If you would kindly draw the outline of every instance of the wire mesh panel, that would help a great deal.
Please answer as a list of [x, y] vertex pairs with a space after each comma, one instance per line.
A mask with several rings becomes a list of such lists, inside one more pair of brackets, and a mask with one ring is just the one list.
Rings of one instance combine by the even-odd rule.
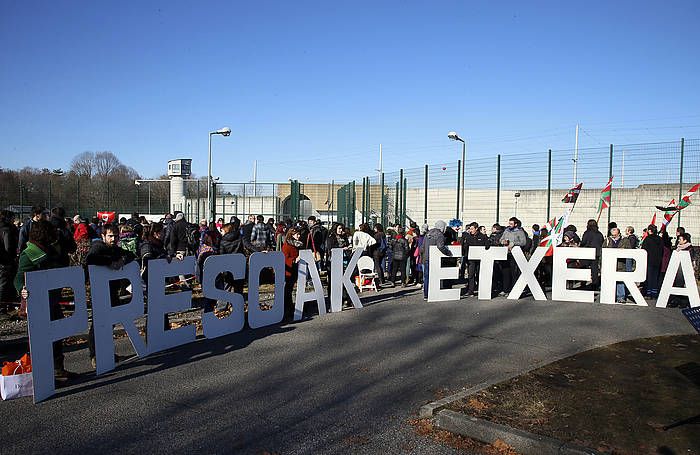
[[[700, 183], [700, 139], [684, 140], [683, 155], [683, 176], [682, 193], [686, 192], [694, 185]], [[681, 212], [669, 230], [670, 234], [674, 232], [674, 228], [680, 225], [686, 228], [687, 232], [692, 233], [695, 237], [691, 238], [693, 243], [697, 243], [700, 238], [700, 195], [690, 199], [694, 202]]]
[[[678, 203], [681, 155], [680, 141], [663, 143], [622, 145], [613, 147], [613, 173], [614, 177], [611, 197], [610, 220], [616, 222], [621, 227], [632, 226], [639, 232], [650, 223], [655, 212], [657, 216], [657, 226], [661, 227], [662, 213], [655, 206], [668, 205], [672, 198]], [[601, 220], [608, 222], [607, 213], [604, 212]]]
[[496, 221], [497, 203], [497, 184], [498, 164], [497, 155], [490, 158], [467, 160], [465, 168], [465, 178], [464, 184], [465, 188], [464, 207], [462, 217], [464, 223], [477, 222], [481, 225], [489, 226]]
[[501, 178], [499, 215], [501, 224], [507, 224], [507, 220], [511, 217], [516, 217], [521, 220], [523, 226], [527, 231], [531, 225], [536, 223], [541, 225], [546, 221], [547, 213], [548, 159], [548, 152], [538, 154], [534, 153], [501, 155]]
[[384, 183], [386, 190], [385, 194], [386, 202], [386, 210], [385, 225], [394, 225], [399, 222], [399, 219], [401, 211], [401, 202], [400, 198], [401, 194], [401, 187], [400, 183], [401, 179], [401, 172], [399, 171], [384, 173]]
[[[574, 150], [561, 150], [552, 152], [551, 218], [561, 215], [573, 206], [562, 201], [567, 192], [578, 183], [583, 182], [583, 186], [568, 222], [577, 226], [579, 234], [584, 230], [588, 219], [596, 219], [598, 214], [598, 207], [601, 191], [607, 183], [609, 178], [609, 163], [610, 155], [608, 147], [579, 149], [577, 157]], [[601, 224], [607, 224], [607, 212], [601, 215]], [[546, 212], [541, 220], [545, 222]]]
[[[227, 222], [234, 216], [243, 220], [250, 215], [256, 216], [261, 215], [267, 219], [272, 218], [279, 220], [283, 218], [283, 206], [286, 202], [288, 210], [291, 205], [290, 201], [291, 197], [289, 185], [285, 188], [276, 183], [219, 183], [214, 186], [215, 190], [214, 205], [215, 219], [223, 218]], [[196, 198], [188, 202], [195, 212], [198, 200]], [[206, 194], [202, 194], [205, 199]]]
[[419, 225], [423, 224], [426, 218], [425, 203], [425, 198], [428, 193], [425, 186], [425, 171], [424, 167], [417, 168], [405, 169], [403, 174], [405, 190], [404, 191], [404, 198], [406, 224], [413, 222]]
[[459, 170], [458, 162], [433, 165], [429, 165], [428, 172], [428, 223], [431, 227], [438, 220], [442, 220], [446, 222], [455, 218], [459, 218], [457, 202], [459, 184], [458, 180]]

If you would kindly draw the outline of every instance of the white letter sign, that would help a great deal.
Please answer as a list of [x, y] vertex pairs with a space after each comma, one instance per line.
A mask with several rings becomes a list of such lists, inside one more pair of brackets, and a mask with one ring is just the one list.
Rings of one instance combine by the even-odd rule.
[[191, 290], [165, 295], [165, 278], [180, 275], [191, 275], [195, 273], [195, 256], [186, 256], [181, 260], [173, 259], [170, 263], [166, 259], [152, 260], [148, 261], [148, 308], [147, 331], [147, 345], [149, 354], [165, 350], [191, 342], [196, 339], [196, 326], [188, 325], [175, 329], [165, 330], [164, 326], [167, 313], [186, 311], [191, 307]]
[[354, 308], [359, 309], [363, 307], [358, 296], [354, 285], [351, 280], [353, 273], [362, 254], [363, 250], [359, 249], [355, 250], [346, 269], [343, 270], [343, 248], [334, 248], [331, 254], [331, 281], [330, 285], [331, 307], [332, 312], [342, 312], [342, 297], [344, 287], [353, 304]]
[[595, 260], [595, 248], [555, 247], [553, 255], [553, 267], [552, 300], [579, 302], [594, 302], [594, 291], [574, 290], [565, 289], [568, 281], [578, 280], [584, 282], [591, 280], [591, 269], [587, 268], [568, 268], [567, 263], [567, 259], [584, 259]]
[[[656, 307], [666, 308], [670, 295], [676, 295], [687, 296], [691, 307], [695, 307], [700, 306], [700, 298], [689, 251], [673, 251], [669, 263], [664, 280], [661, 287], [657, 301]], [[685, 287], [675, 287], [674, 282], [679, 268], [681, 270], [685, 285]]]
[[[441, 289], [441, 280], [457, 279], [459, 275], [459, 265], [448, 267], [442, 267], [442, 259], [448, 257], [439, 250], [437, 246], [433, 245], [430, 248], [428, 299], [429, 302], [456, 300], [460, 300], [460, 289]], [[447, 246], [453, 257], [458, 258], [461, 254], [461, 246]]]
[[[323, 288], [318, 270], [311, 250], [300, 250], [299, 255], [298, 272], [296, 290], [296, 296], [294, 317], [294, 321], [302, 320], [304, 304], [308, 301], [316, 301], [318, 309], [319, 315], [326, 315], [326, 308]], [[310, 276], [313, 288], [311, 292], [306, 293], [306, 284]]]
[[507, 260], [507, 247], [494, 247], [488, 248], [481, 246], [470, 246], [468, 256], [469, 260], [480, 260], [478, 300], [490, 300], [492, 297], [492, 279], [494, 264], [496, 260]]
[[512, 248], [511, 252], [519, 268], [521, 273], [517, 280], [513, 286], [511, 291], [507, 297], [509, 299], [519, 299], [526, 286], [529, 288], [535, 300], [546, 300], [546, 297], [535, 276], [535, 272], [537, 268], [549, 247], [537, 247], [529, 262], [522, 251], [521, 246], [516, 246]]
[[[284, 316], [284, 297], [285, 275], [285, 262], [284, 255], [281, 251], [264, 253], [260, 252], [253, 253], [250, 257], [249, 280], [248, 307], [248, 321], [251, 328], [257, 328], [274, 324], [281, 322]], [[260, 273], [263, 269], [268, 267], [274, 269], [275, 285], [275, 291], [274, 302], [272, 308], [268, 310], [261, 310], [259, 302], [259, 285]]]
[[[100, 375], [115, 368], [114, 354], [113, 327], [118, 323], [122, 324], [138, 356], [143, 358], [147, 353], [147, 348], [135, 324], [135, 320], [144, 314], [144, 298], [139, 266], [134, 260], [119, 270], [115, 270], [106, 266], [88, 266], [90, 280], [95, 344], [96, 366], [96, 374]], [[127, 304], [120, 305], [116, 302], [111, 302], [110, 281], [120, 280], [125, 279], [130, 282], [132, 291], [131, 301]]]
[[245, 278], [246, 259], [243, 254], [236, 253], [216, 256], [212, 255], [205, 259], [202, 284], [203, 293], [206, 298], [225, 301], [231, 304], [231, 312], [229, 316], [220, 319], [212, 312], [204, 312], [202, 317], [203, 333], [206, 338], [214, 338], [241, 331], [245, 322], [244, 307], [244, 297], [240, 294], [216, 288], [216, 280], [220, 273], [230, 272], [235, 280]]
[[[647, 263], [647, 250], [638, 249], [602, 248], [601, 284], [600, 302], [606, 304], [614, 304], [616, 295], [616, 286], [617, 282], [623, 282], [629, 291], [636, 304], [640, 306], [648, 306], [637, 286], [635, 282], [641, 282], [645, 280]], [[630, 258], [635, 260], [635, 270], [630, 272], [618, 272], [617, 269], [618, 260], [622, 260]]]
[[[51, 396], [55, 390], [54, 377], [53, 342], [88, 330], [87, 300], [86, 295], [84, 270], [80, 266], [64, 268], [44, 270], [31, 272], [26, 274], [26, 287], [29, 294], [27, 302], [28, 323], [34, 393], [34, 401], [39, 402]], [[64, 288], [71, 288], [74, 293], [74, 314], [66, 318], [51, 320], [51, 313], [49, 297], [49, 291]]]

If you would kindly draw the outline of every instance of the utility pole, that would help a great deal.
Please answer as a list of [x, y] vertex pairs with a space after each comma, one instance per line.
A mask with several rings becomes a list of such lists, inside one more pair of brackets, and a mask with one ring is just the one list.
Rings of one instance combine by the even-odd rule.
[[579, 138], [579, 125], [577, 122], [576, 129], [575, 142], [575, 146], [573, 162], [573, 186], [577, 185], [577, 168], [578, 160]]

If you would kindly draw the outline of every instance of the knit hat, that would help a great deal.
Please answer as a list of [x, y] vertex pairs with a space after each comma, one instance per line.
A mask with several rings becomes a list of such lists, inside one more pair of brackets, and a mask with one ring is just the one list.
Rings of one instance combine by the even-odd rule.
[[444, 232], [446, 228], [446, 224], [443, 220], [439, 220], [435, 222], [435, 228], [441, 231], [442, 232]]

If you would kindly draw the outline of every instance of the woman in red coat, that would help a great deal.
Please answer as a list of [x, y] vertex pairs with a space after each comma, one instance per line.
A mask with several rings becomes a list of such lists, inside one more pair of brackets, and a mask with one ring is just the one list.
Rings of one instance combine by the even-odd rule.
[[291, 322], [293, 319], [295, 305], [292, 297], [294, 284], [296, 280], [297, 276], [299, 256], [299, 249], [302, 245], [300, 232], [294, 228], [290, 228], [286, 235], [286, 239], [281, 248], [285, 258], [285, 275], [284, 304], [285, 308], [284, 313], [284, 322]]

